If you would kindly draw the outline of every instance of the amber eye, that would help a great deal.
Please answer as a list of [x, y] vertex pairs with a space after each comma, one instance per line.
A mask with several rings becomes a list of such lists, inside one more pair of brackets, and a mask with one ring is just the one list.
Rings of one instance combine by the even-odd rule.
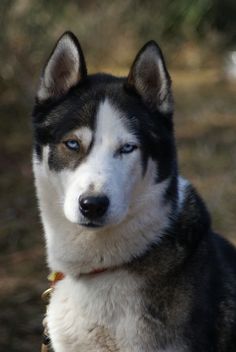
[[122, 154], [127, 154], [133, 152], [136, 148], [137, 150], [137, 146], [133, 144], [125, 143], [127, 144], [125, 144], [119, 149], [119, 153]]
[[70, 139], [72, 140], [68, 140], [64, 142], [65, 146], [69, 149], [73, 151], [79, 151], [80, 149], [80, 145], [78, 141], [76, 140]]

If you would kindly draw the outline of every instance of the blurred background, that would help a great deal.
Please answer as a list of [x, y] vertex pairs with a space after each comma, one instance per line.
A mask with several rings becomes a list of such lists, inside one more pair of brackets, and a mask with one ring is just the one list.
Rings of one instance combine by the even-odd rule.
[[0, 351], [39, 351], [41, 338], [41, 323], [44, 307], [40, 299], [41, 292], [48, 286], [46, 279], [47, 273], [42, 232], [35, 196], [31, 166], [31, 124], [30, 117], [35, 93], [41, 69], [57, 39], [65, 30], [72, 30], [79, 38], [85, 54], [89, 71], [94, 72], [98, 70], [121, 75], [126, 74], [139, 48], [148, 40], [155, 39], [162, 47], [172, 76], [176, 107], [176, 131], [181, 173], [192, 181], [201, 193], [213, 215], [213, 228], [236, 244], [236, 167], [236, 2], [232, 0], [159, 0], [80, 1], [44, 0], [0, 0], [0, 108], [1, 112], [0, 123], [1, 150], [0, 155], [0, 185], [1, 189], [0, 206], [0, 346]]

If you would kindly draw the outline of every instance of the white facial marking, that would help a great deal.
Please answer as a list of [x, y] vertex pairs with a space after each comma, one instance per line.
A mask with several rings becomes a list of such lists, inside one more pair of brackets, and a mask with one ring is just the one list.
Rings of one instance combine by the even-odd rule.
[[[169, 220], [168, 216], [171, 210], [170, 205], [163, 202], [163, 196], [169, 184], [169, 179], [157, 184], [155, 183], [157, 173], [156, 164], [153, 160], [149, 159], [145, 176], [143, 177], [142, 171], [141, 153], [139, 148], [131, 153], [117, 156], [116, 152], [123, 143], [137, 143], [136, 138], [127, 128], [120, 117], [123, 114], [116, 109], [107, 100], [100, 104], [97, 115], [97, 124], [95, 132], [93, 145], [85, 160], [74, 170], [65, 169], [59, 172], [49, 169], [48, 164], [49, 147], [43, 147], [43, 159], [41, 163], [34, 157], [34, 169], [36, 186], [45, 233], [48, 253], [48, 262], [52, 270], [59, 271], [72, 275], [76, 275], [80, 272], [89, 272], [95, 268], [112, 267], [129, 261], [134, 257], [142, 254], [152, 243], [160, 240], [164, 228], [168, 226]], [[103, 226], [97, 229], [87, 228], [79, 224], [85, 220], [80, 212], [78, 202], [80, 195], [90, 191], [90, 184], [94, 184], [92, 192], [106, 195], [111, 202], [102, 222]], [[83, 128], [75, 132], [84, 144], [87, 139], [88, 144], [93, 132]]]
[[[66, 216], [71, 222], [80, 223], [84, 221], [83, 217], [79, 210], [78, 203], [78, 199], [83, 195], [90, 192], [90, 185], [93, 184], [93, 195], [105, 195], [109, 198], [110, 204], [108, 211], [106, 215], [105, 224], [115, 224], [123, 220], [128, 210], [129, 204], [129, 200], [134, 183], [141, 177], [141, 171], [140, 152], [138, 149], [129, 154], [117, 155], [117, 152], [122, 145], [126, 143], [133, 143], [138, 144], [136, 137], [129, 132], [122, 121], [121, 112], [117, 111], [107, 100], [100, 104], [96, 119], [97, 120], [93, 146], [85, 162], [80, 165], [77, 170], [72, 173], [68, 184], [70, 185], [66, 192], [64, 210]], [[137, 167], [137, 162], [139, 162], [140, 167]]]
[[119, 111], [106, 99], [105, 101], [100, 104], [97, 116], [97, 120], [96, 133], [95, 138], [98, 143], [103, 140], [106, 142], [105, 147], [110, 146], [116, 146], [123, 143], [130, 142], [134, 142], [138, 143], [137, 139], [131, 132], [127, 130], [127, 128], [122, 120], [122, 115], [123, 113]]
[[82, 143], [86, 150], [87, 149], [88, 149], [91, 143], [92, 139], [92, 131], [87, 127], [82, 127], [82, 128], [75, 130], [73, 133]]

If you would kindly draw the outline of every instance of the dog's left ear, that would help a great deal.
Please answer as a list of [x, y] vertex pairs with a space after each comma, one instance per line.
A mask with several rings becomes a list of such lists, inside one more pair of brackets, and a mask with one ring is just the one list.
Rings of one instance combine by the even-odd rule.
[[168, 72], [165, 63], [161, 50], [155, 41], [150, 41], [140, 50], [136, 57], [129, 73], [126, 86], [129, 88], [134, 89], [141, 97], [144, 103], [153, 111], [158, 110], [163, 113], [173, 113], [173, 100], [171, 88], [171, 80]]
[[63, 96], [73, 87], [83, 80], [84, 80], [87, 75], [87, 71], [84, 56], [78, 40], [74, 34], [70, 32], [65, 32], [59, 39], [56, 44], [45, 66], [42, 74], [37, 96], [39, 102], [49, 99], [56, 99]]

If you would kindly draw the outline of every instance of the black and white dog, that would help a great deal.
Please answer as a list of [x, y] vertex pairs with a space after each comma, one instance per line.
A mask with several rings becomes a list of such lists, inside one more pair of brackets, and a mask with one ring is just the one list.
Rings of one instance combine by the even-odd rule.
[[212, 232], [209, 215], [201, 199], [189, 182], [179, 176], [177, 162], [172, 116], [174, 112], [170, 78], [160, 49], [154, 41], [148, 42], [137, 55], [127, 78], [119, 78], [106, 74], [87, 75], [84, 56], [77, 38], [67, 31], [58, 41], [44, 68], [37, 95], [33, 114], [34, 142], [33, 164], [38, 198], [45, 233], [49, 268], [64, 274], [64, 279], [57, 283], [49, 306], [47, 318], [53, 349], [57, 352], [145, 352], [236, 352], [236, 252], [230, 244]]

